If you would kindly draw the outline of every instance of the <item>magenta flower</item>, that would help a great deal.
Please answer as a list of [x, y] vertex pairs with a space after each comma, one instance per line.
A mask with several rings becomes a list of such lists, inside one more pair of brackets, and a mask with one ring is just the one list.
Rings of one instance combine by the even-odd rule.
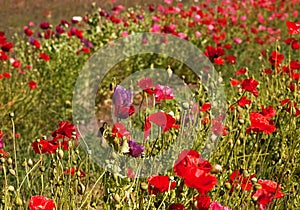
[[226, 206], [224, 207], [219, 203], [216, 201], [215, 201], [211, 203], [210, 206], [210, 210], [232, 210], [230, 208]]
[[144, 150], [144, 146], [139, 144], [134, 141], [136, 140], [129, 140], [128, 143], [130, 150], [129, 154], [134, 157], [138, 157], [141, 156], [141, 155]]

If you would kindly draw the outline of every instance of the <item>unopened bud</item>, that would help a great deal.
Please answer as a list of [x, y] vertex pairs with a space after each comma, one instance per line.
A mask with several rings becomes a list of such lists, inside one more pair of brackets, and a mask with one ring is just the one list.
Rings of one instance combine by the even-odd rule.
[[143, 182], [140, 184], [141, 188], [141, 189], [146, 190], [148, 189], [148, 184], [144, 182]]
[[9, 165], [12, 165], [13, 161], [10, 157], [9, 159], [8, 157], [7, 162]]
[[27, 165], [30, 167], [34, 166], [33, 165], [33, 163], [32, 159], [30, 159], [27, 161]]
[[59, 149], [58, 152], [58, 156], [61, 160], [63, 158], [64, 154], [63, 150], [61, 149]]
[[217, 164], [213, 166], [210, 172], [213, 174], [217, 174], [222, 172], [222, 166], [218, 164]]
[[8, 186], [7, 190], [8, 188], [8, 191], [12, 192], [16, 191], [15, 190], [14, 186], [10, 185], [11, 186]]
[[10, 175], [11, 173], [14, 177], [16, 174], [15, 170], [11, 169], [9, 169]]

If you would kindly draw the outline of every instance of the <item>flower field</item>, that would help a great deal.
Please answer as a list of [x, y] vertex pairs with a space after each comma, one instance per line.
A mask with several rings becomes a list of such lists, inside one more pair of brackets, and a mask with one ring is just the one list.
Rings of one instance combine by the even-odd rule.
[[93, 12], [81, 16], [67, 17], [58, 23], [42, 22], [30, 22], [23, 27], [23, 34], [7, 37], [5, 31], [0, 32], [0, 172], [1, 192], [0, 209], [28, 209], [32, 210], [73, 209], [107, 209], [228, 210], [251, 209], [267, 210], [300, 209], [299, 183], [300, 175], [300, 18], [300, 1], [260, 0], [239, 1], [231, 0], [177, 1], [166, 0], [159, 2], [128, 7], [120, 1], [111, 1], [112, 9], [105, 9], [93, 2]]

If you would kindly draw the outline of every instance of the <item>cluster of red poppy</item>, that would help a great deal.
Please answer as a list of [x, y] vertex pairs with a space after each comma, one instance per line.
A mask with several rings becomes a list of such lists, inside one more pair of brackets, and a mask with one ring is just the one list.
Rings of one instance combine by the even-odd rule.
[[62, 148], [64, 150], [68, 150], [69, 146], [69, 144], [68, 146], [70, 140], [77, 140], [79, 139], [79, 135], [76, 129], [75, 125], [72, 124], [68, 121], [64, 121], [66, 122], [61, 122], [58, 129], [52, 133], [52, 135], [53, 139], [49, 141], [43, 139], [39, 139], [31, 144], [35, 153], [38, 154], [46, 154], [44, 153], [52, 154], [56, 152], [58, 148]]

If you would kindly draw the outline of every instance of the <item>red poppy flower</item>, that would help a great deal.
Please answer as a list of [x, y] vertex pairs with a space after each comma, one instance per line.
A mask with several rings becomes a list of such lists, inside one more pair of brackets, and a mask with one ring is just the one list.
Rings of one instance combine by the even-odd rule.
[[205, 53], [204, 54], [212, 61], [216, 58], [217, 58], [225, 54], [225, 53], [222, 47], [217, 47], [215, 48], [211, 46], [207, 46], [206, 49]]
[[14, 60], [12, 64], [13, 67], [16, 68], [20, 68], [21, 66], [21, 61], [15, 60]]
[[223, 58], [221, 57], [216, 57], [218, 58], [214, 58], [214, 63], [218, 65], [224, 65], [224, 61], [225, 62]]
[[33, 90], [37, 88], [37, 83], [31, 80], [28, 84], [30, 88], [30, 90]]
[[212, 167], [211, 165], [206, 159], [202, 158], [198, 152], [194, 150], [183, 150], [176, 161], [174, 165], [174, 173], [178, 176], [182, 178], [184, 178], [184, 182], [187, 186], [192, 188], [196, 188], [200, 194], [204, 194], [206, 193], [214, 187], [217, 183], [217, 178], [210, 174], [209, 173]]
[[233, 79], [230, 80], [231, 86], [236, 86], [240, 84], [241, 82], [239, 80], [231, 78]]
[[137, 85], [143, 89], [143, 90], [149, 94], [154, 94], [155, 90], [154, 92], [154, 83], [152, 79], [150, 78], [142, 78], [141, 80], [137, 82]]
[[9, 42], [5, 42], [1, 44], [1, 49], [6, 52], [10, 52], [14, 45], [12, 44], [14, 43]]
[[205, 194], [211, 190], [213, 189], [213, 188], [217, 183], [217, 178], [209, 173], [196, 167], [190, 167], [186, 172], [186, 174], [184, 180], [184, 184], [188, 187], [197, 189], [197, 191], [201, 194]]
[[256, 112], [251, 112], [250, 115], [251, 126], [248, 127], [246, 132], [249, 133], [251, 130], [255, 132], [263, 132], [266, 134], [270, 134], [276, 131], [276, 126], [273, 125], [271, 121], [268, 120], [268, 118], [261, 114]]
[[235, 74], [236, 75], [245, 75], [247, 71], [247, 69], [243, 67], [239, 69], [238, 69]]
[[203, 104], [200, 110], [202, 112], [204, 112], [210, 110], [211, 106], [212, 105], [208, 102], [207, 102]]
[[264, 108], [263, 104], [262, 106], [262, 110], [261, 114], [267, 118], [268, 119], [269, 119], [275, 116], [276, 114], [276, 110], [272, 107], [274, 106], [269, 106], [266, 108]]
[[273, 51], [269, 57], [269, 61], [271, 65], [272, 66], [276, 66], [276, 67], [280, 65], [282, 62], [284, 58], [284, 55], [279, 53], [280, 52], [274, 51]]
[[258, 96], [258, 92], [256, 88], [257, 87], [259, 83], [255, 80], [252, 78], [248, 79], [244, 79], [242, 82], [242, 89], [251, 93], [256, 97]]
[[196, 196], [195, 199], [197, 202], [197, 206], [198, 210], [208, 210], [210, 205], [210, 203], [211, 201], [209, 196], [205, 195], [199, 195], [201, 196]]
[[9, 57], [4, 51], [0, 51], [0, 60], [4, 60], [2, 61], [7, 60], [9, 59]]
[[45, 61], [49, 61], [50, 60], [50, 56], [48, 54], [44, 53], [40, 53], [40, 59], [44, 60]]
[[153, 175], [153, 176], [148, 177], [148, 181], [149, 185], [148, 186], [148, 190], [149, 194], [153, 194], [155, 195], [159, 193], [166, 192], [166, 191], [174, 189], [176, 187], [176, 183], [175, 181], [171, 181], [168, 176], [157, 175]]
[[281, 186], [279, 185], [275, 182], [271, 180], [258, 180], [258, 184], [260, 184], [262, 188], [257, 190], [253, 195], [254, 198], [255, 196], [258, 200], [256, 201], [260, 204], [265, 205], [271, 204], [270, 203], [274, 200], [272, 199], [281, 198], [285, 195], [281, 192]]
[[289, 99], [285, 99], [281, 101], [281, 105], [284, 106], [287, 104], [286, 110], [289, 114], [292, 110], [292, 106], [295, 110], [294, 116], [296, 117], [300, 115], [300, 111], [297, 107], [297, 103], [295, 102], [293, 102]]
[[291, 46], [293, 50], [298, 50], [300, 48], [300, 44], [299, 44], [298, 40], [294, 40], [294, 42], [293, 40]]
[[3, 72], [3, 74], [2, 74], [4, 78], [8, 78], [7, 79], [11, 77], [11, 74], [8, 72]]
[[237, 103], [240, 107], [247, 106], [245, 105], [251, 104], [251, 100], [249, 100], [245, 97], [247, 96], [243, 96]]
[[289, 31], [288, 33], [291, 34], [300, 34], [300, 22], [296, 22], [286, 21], [286, 25]]
[[218, 136], [222, 135], [224, 136], [228, 134], [227, 130], [228, 128], [222, 124], [222, 122], [220, 118], [218, 116], [217, 118], [212, 120], [212, 126], [211, 130], [214, 134]]
[[162, 128], [162, 132], [165, 132], [172, 128], [178, 129], [179, 127], [180, 126], [176, 124], [176, 120], [170, 115], [164, 112], [158, 112], [156, 113], [150, 114], [146, 119], [145, 125], [144, 128], [144, 137], [146, 138], [149, 136], [151, 127], [151, 122], [155, 123], [156, 125]]
[[80, 169], [77, 167], [75, 168], [71, 168], [64, 171], [64, 174], [71, 174], [71, 176], [74, 176], [76, 171], [76, 173], [79, 171], [80, 171], [80, 175], [79, 176], [80, 178], [85, 177], [85, 174], [83, 170], [79, 170]]
[[66, 137], [71, 139], [72, 138], [75, 136], [76, 138], [74, 139], [78, 140], [79, 139], [79, 135], [74, 124], [72, 124], [68, 121], [64, 121], [66, 122], [60, 122], [59, 127], [57, 130], [52, 133], [53, 141], [56, 141], [57, 139], [61, 139]]
[[183, 204], [178, 203], [174, 203], [170, 205], [168, 210], [186, 210]]
[[40, 139], [36, 141], [31, 144], [31, 146], [32, 146], [35, 153], [38, 154], [43, 154], [47, 153], [51, 154], [55, 153], [59, 145], [45, 140]]
[[229, 55], [225, 57], [229, 65], [230, 64], [235, 64], [236, 62], [236, 57], [235, 56], [231, 56]]
[[30, 30], [28, 26], [25, 26], [24, 29], [24, 33], [28, 36], [32, 36], [33, 34], [32, 30]]
[[32, 196], [28, 205], [29, 209], [32, 210], [53, 210], [56, 206], [54, 201], [43, 196]]
[[127, 140], [130, 140], [130, 135], [129, 131], [127, 131], [126, 127], [121, 123], [116, 123], [113, 125], [112, 132], [112, 136], [114, 137], [121, 138], [126, 137]]
[[0, 157], [7, 158], [9, 155], [9, 153], [8, 153], [2, 149], [0, 149]]
[[231, 194], [234, 190], [234, 187], [238, 185], [240, 186], [242, 190], [248, 191], [251, 190], [252, 186], [252, 184], [251, 179], [255, 177], [256, 175], [254, 174], [250, 176], [246, 177], [240, 173], [240, 170], [237, 170], [233, 171], [228, 182], [230, 183], [232, 187], [230, 191]]
[[179, 155], [177, 160], [175, 161], [174, 168], [174, 173], [178, 176], [182, 177], [183, 179], [185, 176], [185, 171], [189, 169], [188, 168], [192, 167], [196, 167], [208, 173], [212, 168], [212, 166], [209, 161], [201, 157], [199, 153], [197, 151], [193, 150], [183, 150]]

